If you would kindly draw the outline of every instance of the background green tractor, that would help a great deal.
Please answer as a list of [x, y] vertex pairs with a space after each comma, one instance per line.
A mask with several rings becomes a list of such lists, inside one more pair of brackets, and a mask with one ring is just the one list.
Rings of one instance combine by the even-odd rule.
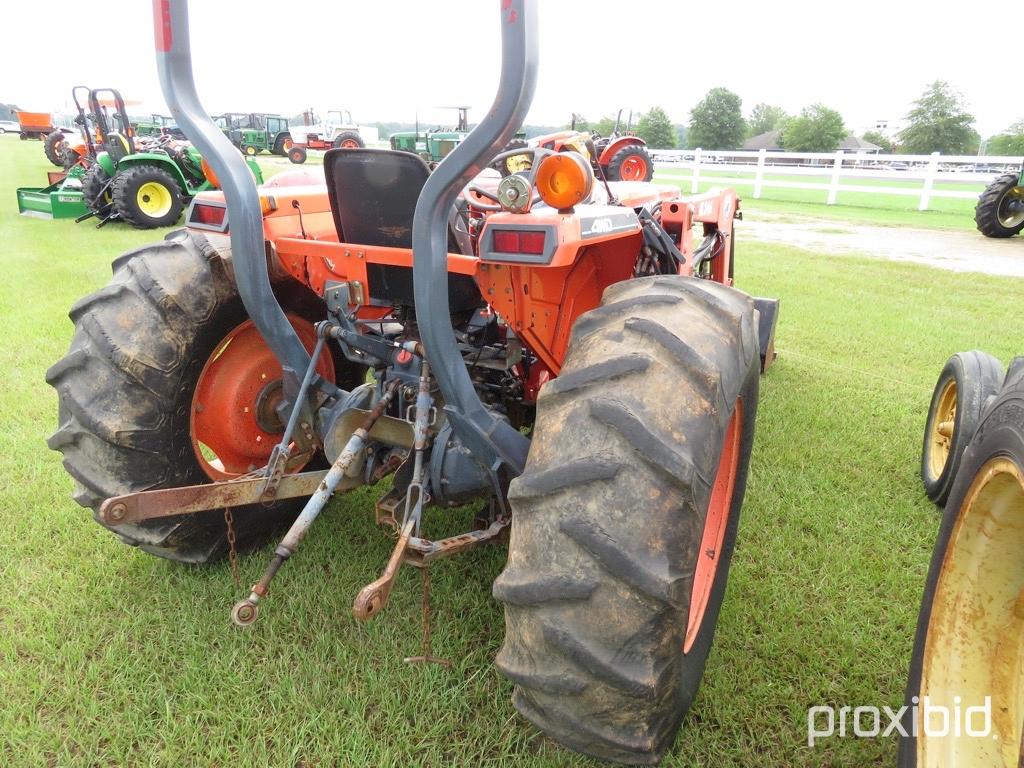
[[[416, 154], [429, 163], [437, 163], [444, 159], [469, 133], [468, 120], [468, 106], [454, 107], [458, 112], [458, 124], [453, 128], [435, 128], [420, 132], [418, 128], [412, 132], [397, 132], [390, 135], [390, 144], [392, 149]], [[525, 132], [518, 131], [507, 149], [525, 145]]]
[[1003, 174], [993, 181], [980, 196], [975, 211], [975, 221], [978, 230], [987, 237], [1004, 238], [1016, 235], [1024, 229], [1024, 167], [1021, 171]]
[[215, 122], [239, 150], [251, 157], [265, 151], [277, 155], [286, 156], [293, 143], [287, 119], [279, 115], [270, 113], [227, 113], [213, 118]]
[[[196, 193], [215, 187], [204, 168], [201, 155], [190, 143], [178, 141], [171, 135], [166, 133], [153, 137], [137, 137], [133, 131], [112, 130], [112, 123], [100, 109], [99, 94], [105, 92], [112, 96], [116, 111], [116, 121], [120, 126], [129, 125], [123, 100], [118, 92], [112, 89], [97, 89], [90, 92], [90, 109], [98, 117], [97, 126], [101, 140], [96, 159], [83, 178], [81, 191], [88, 210], [100, 219], [100, 225], [119, 218], [138, 228], [167, 227], [177, 221], [185, 205]], [[262, 183], [262, 175], [257, 165], [250, 161], [249, 165], [258, 183]]]
[[172, 117], [153, 113], [146, 119], [136, 119], [131, 121], [131, 125], [134, 130], [134, 135], [142, 137], [158, 136], [164, 134], [169, 134], [177, 138], [184, 139], [184, 135]]

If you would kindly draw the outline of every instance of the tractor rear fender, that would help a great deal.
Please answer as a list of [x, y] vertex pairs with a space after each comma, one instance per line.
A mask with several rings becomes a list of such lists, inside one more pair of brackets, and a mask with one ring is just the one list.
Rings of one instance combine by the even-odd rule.
[[112, 177], [116, 171], [116, 164], [113, 159], [106, 151], [98, 153], [96, 160], [97, 164], [102, 168], [107, 175]]
[[141, 165], [154, 166], [160, 167], [171, 175], [178, 183], [183, 192], [187, 193], [191, 186], [176, 163], [165, 154], [161, 153], [139, 152], [122, 158], [116, 167], [118, 171]]
[[611, 140], [600, 153], [598, 160], [600, 165], [606, 166], [618, 151], [624, 147], [633, 145], [645, 147], [646, 143], [640, 138], [633, 136], [623, 136]]

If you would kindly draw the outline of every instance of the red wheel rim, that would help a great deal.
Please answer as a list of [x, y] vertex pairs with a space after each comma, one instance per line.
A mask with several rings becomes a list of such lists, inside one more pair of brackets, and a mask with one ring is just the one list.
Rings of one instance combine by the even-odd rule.
[[720, 555], [730, 515], [740, 454], [740, 441], [743, 429], [743, 414], [742, 401], [738, 399], [728, 426], [718, 468], [713, 485], [695, 570], [688, 617], [688, 623], [683, 648], [684, 654], [689, 652], [700, 629], [721, 560]]
[[[284, 428], [274, 409], [281, 396], [282, 368], [250, 319], [236, 327], [217, 345], [200, 374], [192, 400], [190, 419], [190, 436], [196, 458], [205, 474], [212, 480], [232, 479], [265, 465]], [[290, 323], [309, 353], [315, 348], [316, 336], [313, 324], [289, 314]], [[317, 373], [333, 382], [335, 373], [332, 357], [325, 351], [317, 365]]]
[[358, 142], [352, 139], [346, 139], [341, 143], [341, 147], [350, 149], [355, 148], [359, 148]]
[[646, 180], [647, 170], [647, 164], [643, 157], [636, 155], [631, 155], [622, 162], [620, 169], [620, 176], [622, 180], [633, 181], [641, 181]]

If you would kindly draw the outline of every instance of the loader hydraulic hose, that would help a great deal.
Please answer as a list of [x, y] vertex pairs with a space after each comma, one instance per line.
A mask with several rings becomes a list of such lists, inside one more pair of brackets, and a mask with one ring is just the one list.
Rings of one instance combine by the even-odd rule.
[[154, 29], [159, 79], [165, 100], [178, 124], [212, 167], [221, 184], [227, 206], [234, 273], [241, 299], [249, 316], [280, 363], [297, 377], [308, 368], [310, 357], [286, 317], [271, 288], [264, 245], [262, 212], [253, 177], [243, 157], [207, 115], [198, 98], [192, 68], [187, 0], [154, 0]]
[[516, 476], [522, 471], [529, 443], [527, 438], [484, 407], [477, 394], [457, 346], [449, 315], [447, 249], [449, 212], [459, 193], [513, 137], [528, 111], [535, 89], [538, 58], [536, 0], [499, 0], [495, 3], [500, 9], [502, 52], [501, 74], [497, 95], [488, 113], [474, 130], [452, 151], [429, 177], [419, 197], [413, 221], [414, 287], [416, 314], [423, 343], [455, 433], [470, 448], [481, 463], [492, 470], [504, 463]]

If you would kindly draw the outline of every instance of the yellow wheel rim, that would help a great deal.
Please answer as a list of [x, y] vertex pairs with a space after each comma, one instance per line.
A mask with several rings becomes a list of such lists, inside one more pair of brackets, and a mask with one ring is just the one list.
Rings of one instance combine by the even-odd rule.
[[157, 182], [147, 182], [140, 187], [137, 194], [137, 203], [140, 210], [147, 215], [154, 218], [162, 217], [170, 211], [173, 204], [173, 197], [170, 190], [162, 184]]
[[942, 473], [948, 461], [954, 433], [957, 405], [957, 388], [955, 379], [950, 379], [944, 387], [939, 397], [937, 406], [931, 422], [929, 433], [929, 465], [933, 480], [937, 479]]
[[246, 147], [246, 154], [249, 156], [254, 156], [258, 153], [255, 147], [251, 145], [250, 145]]
[[[951, 725], [958, 709], [964, 726], [958, 736], [951, 727], [945, 737], [935, 733], [942, 730], [942, 715], [933, 715], [926, 724], [923, 706], [917, 710], [918, 765], [951, 768], [1019, 766], [1024, 710], [1024, 504], [1024, 473], [1019, 465], [1005, 456], [988, 460], [975, 477], [960, 508], [943, 561], [934, 596], [923, 657], [920, 700], [947, 710]], [[967, 709], [985, 706], [985, 697], [990, 697], [990, 733], [973, 736], [985, 727], [983, 710]], [[929, 735], [924, 728], [927, 723], [935, 735]]]

